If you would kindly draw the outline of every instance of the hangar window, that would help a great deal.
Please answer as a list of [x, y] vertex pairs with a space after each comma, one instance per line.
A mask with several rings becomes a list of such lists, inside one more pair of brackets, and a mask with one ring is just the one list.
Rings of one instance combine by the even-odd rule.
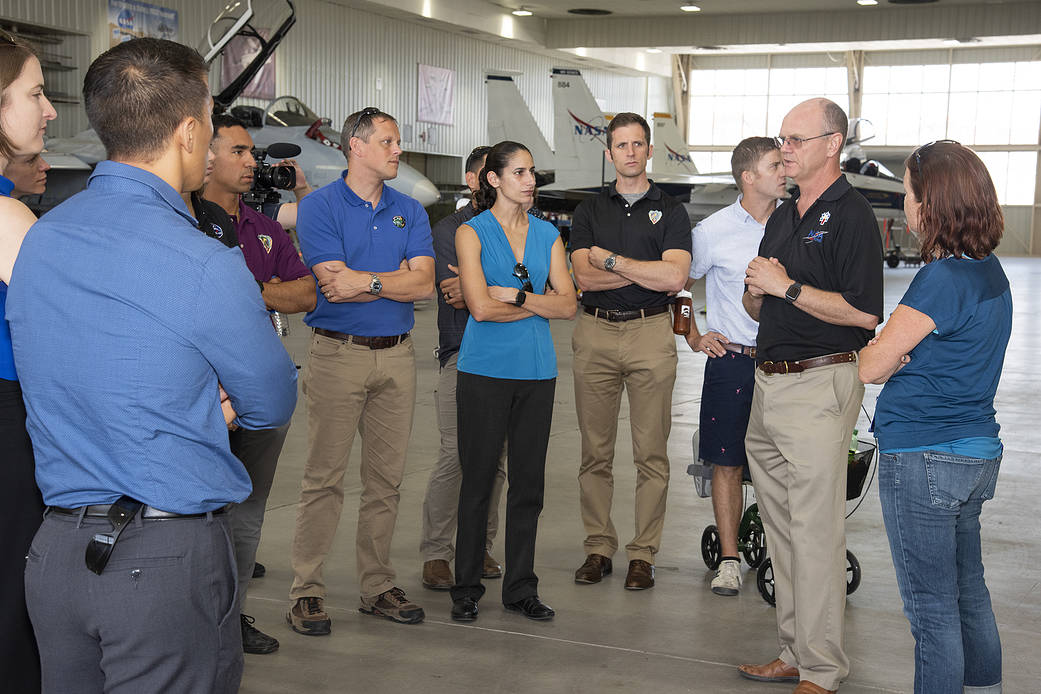
[[694, 162], [699, 171], [729, 171], [731, 150], [744, 137], [776, 135], [783, 117], [791, 107], [803, 100], [823, 93], [847, 110], [848, 102], [846, 69], [842, 67], [781, 67], [777, 68], [711, 69], [694, 69], [690, 76], [690, 112], [688, 140], [690, 145], [720, 147], [721, 151], [692, 151]]

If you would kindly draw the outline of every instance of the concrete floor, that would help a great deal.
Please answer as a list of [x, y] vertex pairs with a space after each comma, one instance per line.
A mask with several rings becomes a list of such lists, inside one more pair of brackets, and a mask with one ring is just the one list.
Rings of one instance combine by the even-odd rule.
[[[331, 636], [309, 637], [293, 633], [283, 619], [291, 577], [289, 558], [299, 484], [306, 455], [306, 409], [300, 401], [275, 480], [258, 557], [267, 567], [267, 577], [252, 581], [246, 605], [259, 628], [281, 640], [281, 649], [272, 655], [246, 656], [242, 693], [280, 692], [550, 692], [788, 692], [793, 685], [755, 684], [739, 678], [734, 667], [743, 662], [765, 662], [777, 656], [774, 612], [755, 590], [755, 574], [743, 565], [745, 585], [740, 596], [726, 599], [709, 593], [710, 574], [700, 556], [699, 540], [704, 527], [713, 522], [710, 500], [698, 498], [685, 471], [691, 460], [691, 437], [697, 425], [704, 356], [692, 353], [681, 340], [670, 449], [672, 480], [665, 534], [657, 562], [657, 587], [645, 592], [624, 591], [624, 551], [616, 556], [616, 572], [596, 586], [577, 586], [571, 577], [583, 558], [576, 475], [581, 446], [572, 397], [570, 322], [553, 321], [560, 370], [547, 468], [547, 487], [536, 560], [541, 596], [558, 611], [555, 621], [534, 623], [500, 608], [498, 582], [490, 580], [478, 622], [465, 626], [451, 622], [448, 594], [422, 589], [418, 548], [422, 500], [439, 445], [432, 392], [436, 377], [436, 307], [430, 303], [417, 307], [415, 333], [419, 392], [393, 552], [401, 588], [426, 609], [426, 622], [416, 626], [399, 625], [358, 613], [353, 541], [359, 492], [357, 443], [348, 472], [346, 498], [340, 531], [325, 570], [329, 591], [326, 607], [334, 622]], [[1004, 647], [1005, 692], [1041, 692], [1041, 521], [1037, 512], [1041, 486], [1038, 471], [1041, 431], [1036, 422], [1041, 379], [1034, 364], [1041, 349], [1041, 259], [1003, 260], [1013, 287], [1016, 316], [996, 405], [1005, 451], [996, 498], [984, 507], [983, 530], [987, 575]], [[847, 604], [846, 640], [853, 671], [841, 690], [850, 694], [912, 691], [913, 642], [901, 608], [878, 501], [877, 486], [873, 483], [862, 506], [847, 522], [848, 545], [863, 566], [863, 583]], [[623, 404], [617, 445], [615, 521], [623, 546], [633, 525], [634, 469], [631, 462], [627, 407]], [[886, 270], [886, 312], [894, 308], [916, 270]], [[296, 316], [286, 345], [299, 364], [305, 364], [309, 332]], [[880, 387], [869, 386], [864, 404], [871, 411]], [[864, 413], [857, 428], [868, 431]]]

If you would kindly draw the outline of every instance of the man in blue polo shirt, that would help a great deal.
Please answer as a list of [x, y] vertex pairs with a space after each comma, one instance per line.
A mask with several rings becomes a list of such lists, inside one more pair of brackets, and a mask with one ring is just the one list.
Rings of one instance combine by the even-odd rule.
[[417, 201], [383, 185], [397, 175], [400, 153], [400, 134], [394, 117], [370, 107], [349, 116], [344, 123], [341, 143], [350, 167], [343, 177], [301, 200], [298, 213], [298, 234], [305, 261], [316, 275], [320, 289], [317, 306], [304, 320], [315, 330], [303, 386], [309, 413], [309, 451], [303, 479], [291, 559], [295, 575], [287, 621], [298, 633], [316, 635], [330, 634], [331, 622], [322, 605], [326, 594], [323, 567], [335, 535], [343, 505], [343, 478], [356, 431], [362, 431], [361, 499], [356, 537], [356, 550], [362, 612], [409, 624], [421, 622], [425, 613], [398, 588], [389, 556], [414, 409], [416, 376], [413, 344], [409, 334], [414, 324], [413, 301], [433, 293], [434, 263], [430, 224], [425, 211]]
[[[111, 159], [98, 164], [86, 189], [49, 212], [26, 237], [13, 270], [7, 308], [36, 460], [36, 474], [48, 511], [29, 551], [25, 573], [27, 603], [39, 645], [45, 691], [236, 692], [241, 678], [242, 654], [235, 602], [235, 569], [224, 507], [248, 497], [250, 478], [228, 447], [227, 424], [252, 429], [279, 427], [290, 419], [296, 400], [296, 369], [274, 332], [241, 254], [200, 233], [180, 193], [201, 187], [211, 133], [206, 65], [196, 51], [173, 42], [146, 38], [119, 44], [93, 61], [83, 82], [86, 113]], [[230, 395], [225, 413], [218, 384]]]

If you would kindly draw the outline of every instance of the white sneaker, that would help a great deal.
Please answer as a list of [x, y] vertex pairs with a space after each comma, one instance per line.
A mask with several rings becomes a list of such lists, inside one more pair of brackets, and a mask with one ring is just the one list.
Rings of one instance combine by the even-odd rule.
[[711, 589], [714, 594], [725, 596], [734, 596], [738, 595], [742, 580], [740, 572], [740, 561], [728, 559], [721, 562], [716, 574], [711, 583]]

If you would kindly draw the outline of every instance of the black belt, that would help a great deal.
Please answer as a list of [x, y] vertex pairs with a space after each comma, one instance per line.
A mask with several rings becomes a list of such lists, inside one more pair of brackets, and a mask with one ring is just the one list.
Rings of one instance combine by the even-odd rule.
[[601, 318], [613, 322], [622, 322], [640, 318], [645, 318], [665, 313], [670, 309], [670, 304], [661, 306], [643, 309], [633, 309], [629, 310], [621, 309], [606, 309], [587, 306], [583, 306], [584, 312], [597, 318]]
[[373, 350], [384, 349], [395, 346], [402, 342], [409, 337], [409, 332], [400, 335], [390, 336], [361, 336], [351, 335], [335, 331], [314, 327], [313, 329], [314, 333], [333, 339], [339, 340], [345, 343], [350, 343], [362, 346], [366, 346]]
[[194, 514], [179, 514], [158, 510], [144, 504], [124, 494], [112, 504], [92, 505], [76, 508], [69, 508], [53, 506], [48, 507], [50, 512], [80, 517], [106, 518], [111, 524], [110, 533], [95, 533], [87, 546], [85, 553], [85, 563], [87, 568], [98, 575], [102, 574], [123, 531], [139, 513], [143, 519], [154, 520], [181, 518], [198, 518], [216, 515], [224, 512], [224, 507], [211, 512]]
[[[102, 504], [76, 508], [69, 508], [53, 506], [48, 507], [49, 512], [57, 513], [62, 515], [79, 516], [95, 518], [107, 518], [112, 508], [113, 504]], [[225, 512], [225, 506], [208, 513], [181, 514], [160, 510], [147, 505], [142, 505], [142, 518], [148, 520], [179, 519], [201, 518], [210, 515], [218, 515]]]

